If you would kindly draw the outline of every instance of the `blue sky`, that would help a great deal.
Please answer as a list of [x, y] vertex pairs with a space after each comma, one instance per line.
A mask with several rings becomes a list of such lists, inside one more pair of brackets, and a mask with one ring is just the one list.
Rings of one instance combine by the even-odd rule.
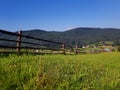
[[21, 29], [24, 30], [37, 29], [41, 29], [49, 31], [63, 31], [74, 28], [79, 27], [92, 27], [111, 28], [120, 28], [120, 0], [0, 0], [0, 29], [2, 29], [12, 31], [16, 31]]

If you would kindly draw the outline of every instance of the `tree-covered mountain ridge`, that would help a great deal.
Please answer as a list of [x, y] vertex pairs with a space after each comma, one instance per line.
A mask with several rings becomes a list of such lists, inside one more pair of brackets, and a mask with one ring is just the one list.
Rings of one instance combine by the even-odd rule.
[[[65, 42], [65, 43], [73, 45], [77, 43], [80, 45], [85, 44], [89, 44], [98, 42], [103, 41], [108, 41], [119, 42], [120, 40], [120, 29], [112, 28], [89, 28], [85, 27], [87, 28], [76, 28], [65, 31], [47, 31], [38, 29], [28, 30], [22, 31], [22, 34], [25, 35], [26, 35], [39, 38], [50, 40], [55, 41], [61, 42]], [[2, 37], [2, 34], [1, 35]], [[7, 38], [7, 35], [6, 36]]]

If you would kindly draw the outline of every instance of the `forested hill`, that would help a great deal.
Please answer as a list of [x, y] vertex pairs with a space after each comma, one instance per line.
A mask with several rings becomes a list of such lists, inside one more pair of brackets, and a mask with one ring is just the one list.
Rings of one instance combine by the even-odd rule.
[[[47, 39], [50, 40], [63, 42], [71, 44], [75, 44], [77, 42], [79, 44], [86, 44], [95, 43], [101, 41], [118, 41], [116, 42], [120, 41], [120, 29], [108, 28], [77, 28], [73, 29], [61, 32], [53, 31], [46, 31], [37, 29], [31, 30], [29, 30], [23, 31], [24, 36], [25, 35], [27, 35], [39, 38]], [[3, 35], [1, 33], [0, 37], [2, 37]], [[4, 37], [8, 37], [6, 36], [4, 36]]]

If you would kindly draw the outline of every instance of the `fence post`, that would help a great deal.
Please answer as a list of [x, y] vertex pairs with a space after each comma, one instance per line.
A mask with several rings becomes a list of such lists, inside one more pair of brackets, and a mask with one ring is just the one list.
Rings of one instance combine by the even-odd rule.
[[76, 43], [75, 48], [75, 52], [76, 56], [78, 53], [77, 49], [78, 51], [78, 45]]
[[16, 51], [19, 52], [20, 52], [21, 40], [22, 31], [20, 30], [18, 33], [17, 42], [18, 40], [16, 47], [17, 45], [17, 47]]
[[62, 49], [64, 55], [65, 53], [65, 46], [64, 41], [62, 44]]

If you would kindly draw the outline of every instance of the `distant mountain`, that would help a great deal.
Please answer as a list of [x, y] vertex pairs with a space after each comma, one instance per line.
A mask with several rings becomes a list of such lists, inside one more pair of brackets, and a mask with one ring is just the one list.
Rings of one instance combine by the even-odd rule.
[[[76, 29], [72, 29], [67, 31], [60, 32], [54, 31], [46, 31], [37, 29], [24, 31], [23, 30], [22, 34], [25, 35], [31, 36], [39, 38], [51, 40], [60, 42], [64, 42], [68, 44], [75, 45], [77, 42], [80, 45], [86, 44], [90, 44], [102, 41], [108, 41], [119, 42], [120, 40], [120, 29], [110, 28], [74, 28]], [[7, 35], [0, 34], [0, 39], [1, 37], [8, 38], [10, 37]], [[12, 37], [11, 35], [11, 39], [16, 39], [16, 37]], [[26, 40], [28, 39], [23, 39]], [[30, 41], [32, 42], [31, 39]], [[3, 43], [5, 42], [0, 42]]]

